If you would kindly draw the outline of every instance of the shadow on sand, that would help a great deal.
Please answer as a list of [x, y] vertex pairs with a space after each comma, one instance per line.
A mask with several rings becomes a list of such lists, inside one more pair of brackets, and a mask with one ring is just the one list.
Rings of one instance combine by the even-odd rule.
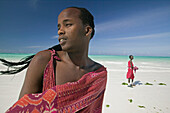
[[133, 84], [136, 86], [137, 85], [142, 85], [141, 81], [135, 81]]

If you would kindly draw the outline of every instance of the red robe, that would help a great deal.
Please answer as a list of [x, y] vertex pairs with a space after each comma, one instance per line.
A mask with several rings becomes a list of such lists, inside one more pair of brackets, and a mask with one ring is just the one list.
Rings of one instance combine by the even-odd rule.
[[[134, 79], [134, 75], [133, 70], [131, 67], [130, 60], [128, 62], [128, 66], [127, 79], [130, 79], [128, 78], [133, 79]], [[131, 60], [132, 66], [133, 68], [133, 62]]]

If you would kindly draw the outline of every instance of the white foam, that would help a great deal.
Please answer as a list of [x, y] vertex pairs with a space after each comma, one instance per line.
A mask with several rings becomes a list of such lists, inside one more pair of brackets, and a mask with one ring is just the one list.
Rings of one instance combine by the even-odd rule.
[[141, 62], [141, 64], [153, 64], [151, 63], [145, 62]]
[[161, 67], [149, 66], [140, 66], [140, 68], [155, 69], [162, 69], [167, 70], [165, 69], [170, 70], [170, 67]]
[[118, 72], [116, 71], [120, 72], [124, 72], [128, 70], [115, 69], [106, 69], [109, 71], [115, 71]]
[[136, 72], [162, 72], [160, 73], [166, 72], [170, 72], [170, 70], [139, 70]]
[[100, 61], [101, 63], [112, 64], [124, 64], [124, 62], [120, 62], [108, 61]]

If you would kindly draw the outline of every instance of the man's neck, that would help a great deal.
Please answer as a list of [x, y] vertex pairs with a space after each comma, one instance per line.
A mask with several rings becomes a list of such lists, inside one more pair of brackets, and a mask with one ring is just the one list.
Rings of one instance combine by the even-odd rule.
[[81, 67], [90, 65], [90, 59], [88, 57], [88, 52], [80, 52], [78, 53], [68, 53], [68, 57], [71, 61], [71, 62], [77, 66]]

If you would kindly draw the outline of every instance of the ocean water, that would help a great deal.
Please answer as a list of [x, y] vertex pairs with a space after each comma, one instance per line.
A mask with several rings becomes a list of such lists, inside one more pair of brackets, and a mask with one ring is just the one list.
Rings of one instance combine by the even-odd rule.
[[[166, 57], [148, 56], [134, 56], [134, 60], [133, 61], [134, 65], [138, 67], [141, 72], [170, 72], [170, 57]], [[123, 56], [105, 55], [89, 55], [89, 57], [95, 61], [100, 63], [107, 67], [109, 71], [126, 71], [127, 69], [127, 63], [129, 60], [128, 56]], [[23, 58], [34, 54], [26, 54], [8, 53], [0, 53], [0, 58], [2, 58], [11, 61], [19, 61]], [[0, 63], [1, 65], [1, 61]]]
[[5, 59], [11, 61], [17, 61], [21, 60], [21, 59], [31, 55], [34, 55], [32, 54], [27, 54], [23, 53], [25, 54], [18, 53], [20, 54], [16, 53], [0, 53], [0, 58]]

